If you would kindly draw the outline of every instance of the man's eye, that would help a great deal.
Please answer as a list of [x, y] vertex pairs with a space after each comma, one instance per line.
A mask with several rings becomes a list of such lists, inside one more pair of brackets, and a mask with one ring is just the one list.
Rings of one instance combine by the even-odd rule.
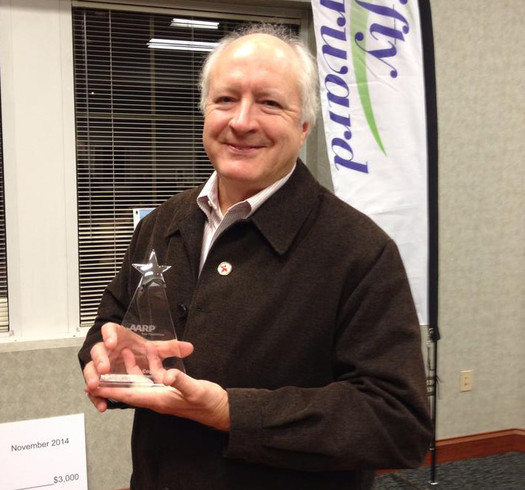
[[232, 102], [233, 99], [231, 97], [225, 96], [221, 96], [216, 99], [216, 103], [223, 104]]
[[266, 100], [263, 102], [266, 106], [274, 108], [279, 108], [280, 106], [281, 105], [277, 102], [273, 100]]

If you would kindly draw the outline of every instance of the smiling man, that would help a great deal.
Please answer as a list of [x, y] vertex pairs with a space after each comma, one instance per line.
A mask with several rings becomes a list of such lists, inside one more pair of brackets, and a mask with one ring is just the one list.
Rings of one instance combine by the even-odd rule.
[[274, 37], [266, 34], [253, 34], [225, 47], [216, 60], [209, 74], [209, 87], [204, 107], [205, 120], [203, 140], [207, 153], [219, 176], [219, 198], [223, 212], [233, 205], [257, 193], [288, 174], [294, 166], [300, 149], [310, 129], [310, 122], [303, 120], [299, 82], [298, 77], [290, 74], [299, 74], [302, 68], [293, 48]]
[[[319, 185], [297, 156], [315, 120], [317, 97], [315, 62], [301, 43], [275, 28], [260, 26], [225, 38], [207, 60], [202, 73], [202, 108], [205, 115], [203, 142], [215, 172], [203, 186], [174, 196], [139, 223], [120, 271], [103, 295], [97, 318], [79, 354], [90, 399], [101, 413], [116, 401], [136, 408], [132, 442], [133, 462], [132, 489], [371, 489], [376, 468], [417, 467], [427, 451], [431, 430], [427, 406], [418, 322], [404, 269], [394, 242], [372, 222]], [[162, 387], [151, 389], [100, 387], [99, 377], [109, 372], [111, 355], [134, 340], [120, 324], [140, 277], [131, 264], [144, 262], [154, 247], [160, 264], [172, 266], [163, 276], [179, 342], [177, 347], [187, 372], [163, 368], [153, 344], [147, 347], [151, 371]]]

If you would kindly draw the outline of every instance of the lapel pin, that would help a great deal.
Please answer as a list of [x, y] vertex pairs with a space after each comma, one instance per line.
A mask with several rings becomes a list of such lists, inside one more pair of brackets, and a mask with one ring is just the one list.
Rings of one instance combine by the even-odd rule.
[[232, 269], [232, 265], [228, 262], [224, 261], [219, 264], [218, 269], [217, 269], [220, 275], [225, 276], [229, 275], [231, 273]]

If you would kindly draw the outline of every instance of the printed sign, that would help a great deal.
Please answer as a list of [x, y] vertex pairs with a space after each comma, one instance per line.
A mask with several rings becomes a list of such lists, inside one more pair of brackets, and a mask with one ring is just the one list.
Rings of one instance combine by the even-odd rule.
[[0, 460], [2, 464], [0, 475], [0, 487], [4, 490], [25, 490], [41, 488], [50, 488], [68, 490], [88, 490], [87, 481], [84, 418], [83, 414], [0, 424]]

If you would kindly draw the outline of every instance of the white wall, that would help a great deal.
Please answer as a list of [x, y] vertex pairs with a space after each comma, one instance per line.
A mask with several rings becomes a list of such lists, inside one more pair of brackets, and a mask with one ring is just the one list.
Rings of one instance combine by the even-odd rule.
[[[525, 427], [525, 279], [525, 164], [525, 97], [525, 51], [523, 47], [522, 24], [525, 17], [525, 3], [521, 0], [476, 0], [440, 0], [432, 2], [436, 58], [439, 129], [440, 277], [440, 324], [443, 339], [440, 343], [439, 370], [442, 381], [439, 404], [438, 437], [445, 437]], [[459, 393], [459, 371], [473, 368], [473, 391]]]
[[10, 323], [10, 331], [19, 340], [42, 338], [70, 337], [77, 334], [78, 314], [78, 278], [76, 251], [75, 165], [74, 140], [74, 113], [70, 7], [68, 3], [57, 0], [0, 0], [0, 44], [2, 107], [2, 120], [4, 135], [4, 156]]

